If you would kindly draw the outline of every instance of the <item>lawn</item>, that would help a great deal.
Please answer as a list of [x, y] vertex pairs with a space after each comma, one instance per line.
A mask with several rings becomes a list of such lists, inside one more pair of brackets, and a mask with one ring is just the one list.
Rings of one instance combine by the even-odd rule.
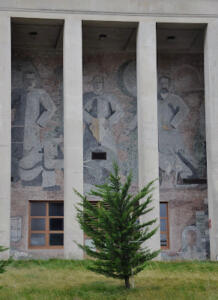
[[92, 273], [86, 269], [90, 261], [47, 260], [49, 261], [16, 261], [9, 267], [7, 272], [0, 275], [0, 300], [21, 300], [25, 299], [34, 300], [54, 300], [58, 299], [63, 300], [77, 300], [88, 299], [86, 300], [101, 299], [120, 300], [125, 299], [130, 300], [135, 299], [151, 300], [155, 299], [162, 300], [181, 300], [185, 299], [190, 300], [194, 299], [199, 300], [209, 300], [218, 299], [218, 263], [208, 262], [178, 262], [174, 263], [154, 262], [149, 263], [146, 269], [135, 277], [135, 288], [128, 291], [123, 288], [123, 282]]

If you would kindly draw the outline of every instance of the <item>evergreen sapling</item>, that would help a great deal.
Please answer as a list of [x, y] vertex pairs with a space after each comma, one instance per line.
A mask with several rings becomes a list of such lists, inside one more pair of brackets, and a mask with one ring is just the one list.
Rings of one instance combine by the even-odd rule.
[[144, 269], [148, 261], [156, 257], [160, 251], [152, 251], [145, 247], [145, 242], [155, 234], [158, 227], [151, 229], [149, 228], [158, 220], [154, 219], [141, 223], [139, 221], [140, 217], [150, 212], [153, 208], [148, 207], [152, 201], [153, 181], [146, 185], [136, 196], [129, 193], [132, 180], [131, 172], [127, 177], [126, 181], [123, 185], [120, 178], [118, 165], [114, 163], [114, 171], [110, 174], [109, 179], [105, 184], [96, 186], [96, 190], [91, 190], [89, 196], [96, 197], [100, 200], [99, 205], [95, 206], [84, 196], [75, 190], [73, 191], [82, 199], [77, 208], [77, 219], [86, 235], [93, 240], [93, 246], [83, 245], [79, 245], [89, 256], [95, 258], [91, 263], [90, 270], [107, 276], [125, 280], [125, 288], [130, 288], [130, 278]]

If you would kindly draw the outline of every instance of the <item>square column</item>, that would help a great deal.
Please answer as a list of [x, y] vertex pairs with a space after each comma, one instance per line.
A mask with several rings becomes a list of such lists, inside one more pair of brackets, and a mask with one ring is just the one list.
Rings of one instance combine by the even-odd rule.
[[210, 236], [210, 256], [212, 260], [218, 260], [218, 86], [217, 88], [218, 80], [218, 22], [213, 23], [209, 23], [206, 30], [205, 46], [204, 53], [205, 54], [204, 58], [205, 66], [204, 65], [205, 73], [205, 101], [206, 123], [206, 133], [207, 155], [207, 167], [208, 189], [208, 204], [209, 216], [211, 227], [209, 230]]
[[73, 192], [73, 188], [77, 189], [80, 193], [83, 193], [83, 121], [82, 86], [82, 25], [81, 20], [77, 20], [70, 16], [65, 19], [64, 32], [64, 248], [65, 258], [83, 259], [83, 251], [77, 246], [75, 242], [82, 244], [83, 242], [83, 231], [81, 230], [76, 218], [76, 214], [75, 205], [78, 203], [79, 199]]
[[[138, 27], [137, 42], [137, 103], [138, 125], [138, 155], [139, 177], [139, 188], [143, 188], [146, 184], [155, 179], [158, 179], [159, 175], [158, 134], [157, 103], [157, 66], [156, 59], [157, 61], [156, 48], [156, 22], [140, 22]], [[155, 227], [159, 225], [159, 185], [157, 180], [155, 183], [155, 189], [153, 192], [153, 201], [151, 205], [154, 209], [148, 214], [141, 218], [141, 223], [154, 218], [158, 220], [155, 225]], [[158, 230], [156, 234], [152, 238], [145, 242], [145, 246], [153, 250], [157, 250], [160, 249], [160, 231]]]
[[[11, 18], [2, 16], [0, 18], [0, 96], [1, 94], [0, 101], [0, 245], [9, 248], [10, 246], [10, 207], [11, 201], [10, 197], [11, 183], [11, 37], [10, 28], [11, 24], [10, 19]], [[9, 255], [9, 251], [1, 253], [1, 257], [6, 257]]]

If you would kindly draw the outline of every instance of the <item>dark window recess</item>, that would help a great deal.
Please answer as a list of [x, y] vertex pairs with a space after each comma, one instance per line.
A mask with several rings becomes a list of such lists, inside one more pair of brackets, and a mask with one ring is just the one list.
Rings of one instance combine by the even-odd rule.
[[106, 152], [92, 152], [92, 160], [106, 160], [107, 159], [106, 154]]
[[177, 38], [174, 36], [167, 36], [167, 40], [175, 40]]
[[38, 32], [32, 31], [34, 32], [29, 32], [29, 35], [34, 36], [38, 35]]
[[63, 218], [57, 218], [59, 219], [53, 218], [51, 218], [50, 221], [50, 231], [60, 231], [58, 230], [63, 231], [64, 229], [64, 222]]
[[187, 178], [182, 180], [183, 184], [207, 184], [207, 179], [201, 178]]
[[105, 34], [99, 34], [99, 40], [103, 40], [107, 38], [107, 35]]
[[49, 216], [63, 216], [64, 214], [64, 206], [62, 202], [58, 202], [56, 203], [54, 202], [52, 203], [53, 202], [49, 203]]
[[64, 243], [63, 238], [63, 234], [50, 234], [50, 245], [53, 246], [62, 246]]

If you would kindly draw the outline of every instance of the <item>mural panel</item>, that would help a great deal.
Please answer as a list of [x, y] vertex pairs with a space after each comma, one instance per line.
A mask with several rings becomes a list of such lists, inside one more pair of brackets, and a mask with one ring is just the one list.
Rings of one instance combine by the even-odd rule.
[[160, 70], [158, 85], [158, 118], [159, 140], [159, 157], [160, 179], [161, 187], [172, 187], [177, 185], [206, 183], [206, 152], [205, 129], [204, 122], [205, 118], [204, 113], [204, 95], [202, 74], [193, 66], [185, 65], [172, 67], [171, 70]]
[[170, 249], [162, 252], [163, 259], [206, 259], [209, 254], [209, 243], [208, 224], [207, 201], [206, 145], [205, 128], [204, 95], [203, 58], [201, 55], [177, 54], [158, 54], [158, 123], [159, 137], [158, 141], [159, 153], [160, 195], [161, 201], [169, 202], [170, 245]]
[[84, 189], [87, 194], [94, 185], [104, 183], [112, 169], [112, 165], [113, 161], [117, 161], [120, 165], [122, 174], [124, 178], [131, 169], [134, 174], [133, 185], [132, 189], [137, 189], [137, 123], [136, 108], [137, 104], [136, 97], [136, 76], [134, 56], [127, 54], [126, 57], [116, 54], [106, 57], [104, 54], [96, 56], [86, 56], [84, 63], [84, 84], [83, 107], [84, 133]]
[[63, 141], [62, 112], [62, 103], [56, 101], [61, 100], [53, 97], [44, 87], [39, 71], [32, 61], [21, 61], [13, 63], [13, 81], [14, 83], [12, 91], [12, 182], [20, 182], [23, 187], [28, 186], [36, 186], [40, 187], [44, 190], [53, 191], [61, 189], [57, 179], [57, 170], [63, 170]]
[[18, 258], [32, 257], [27, 251], [28, 231], [29, 222], [28, 217], [28, 208], [29, 200], [64, 200], [63, 185], [64, 176], [63, 169], [63, 153], [64, 148], [63, 141], [63, 92], [62, 64], [63, 58], [61, 53], [52, 52], [34, 51], [18, 49], [14, 49], [12, 55], [12, 100], [11, 107], [12, 125], [11, 129], [12, 133], [12, 142], [11, 189], [11, 214], [12, 218], [11, 227], [11, 250], [13, 255]]

